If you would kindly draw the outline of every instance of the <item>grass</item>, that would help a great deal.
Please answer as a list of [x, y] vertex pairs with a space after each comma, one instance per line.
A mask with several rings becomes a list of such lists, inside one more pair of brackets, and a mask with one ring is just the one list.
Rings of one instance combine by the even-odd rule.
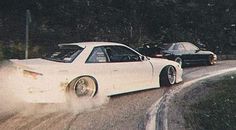
[[221, 80], [208, 83], [208, 85], [210, 85], [214, 86], [214, 90], [213, 88], [207, 95], [203, 96], [200, 100], [195, 103], [190, 105], [189, 107], [189, 111], [184, 113], [184, 117], [186, 122], [186, 127], [187, 129], [196, 130], [236, 130], [236, 75], [230, 75], [223, 77]]

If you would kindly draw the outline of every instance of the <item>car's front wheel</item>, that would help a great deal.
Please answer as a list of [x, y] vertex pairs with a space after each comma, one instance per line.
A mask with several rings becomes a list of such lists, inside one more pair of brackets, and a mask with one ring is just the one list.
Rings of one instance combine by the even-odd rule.
[[160, 77], [160, 82], [161, 86], [170, 86], [176, 83], [176, 70], [173, 66], [169, 65], [170, 66], [166, 66], [161, 72]]

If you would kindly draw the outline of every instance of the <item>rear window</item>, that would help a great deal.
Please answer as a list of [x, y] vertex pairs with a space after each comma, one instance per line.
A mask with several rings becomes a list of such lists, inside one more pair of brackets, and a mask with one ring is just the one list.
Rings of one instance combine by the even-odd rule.
[[61, 46], [50, 53], [47, 54], [43, 56], [43, 58], [48, 60], [53, 61], [60, 62], [69, 63], [73, 62], [74, 59], [82, 52], [83, 48], [76, 45], [63, 45]]
[[162, 44], [158, 47], [162, 50], [171, 50], [172, 48], [173, 43], [164, 43]]

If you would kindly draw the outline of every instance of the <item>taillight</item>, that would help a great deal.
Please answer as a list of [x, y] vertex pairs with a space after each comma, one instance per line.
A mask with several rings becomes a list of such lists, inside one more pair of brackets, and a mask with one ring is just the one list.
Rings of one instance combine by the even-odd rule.
[[156, 54], [155, 57], [160, 58], [164, 57], [163, 56], [162, 54]]
[[24, 69], [23, 74], [25, 77], [29, 77], [35, 79], [39, 78], [38, 77], [38, 76], [42, 76], [44, 74], [40, 73], [39, 73], [27, 70], [25, 70]]

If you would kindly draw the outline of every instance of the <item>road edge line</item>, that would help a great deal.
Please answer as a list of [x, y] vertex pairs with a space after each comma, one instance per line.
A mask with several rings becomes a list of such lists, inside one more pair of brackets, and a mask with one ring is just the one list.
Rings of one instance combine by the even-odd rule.
[[[174, 88], [165, 94], [150, 107], [147, 111], [146, 118], [147, 116], [147, 121], [145, 129], [148, 130], [168, 130], [168, 118], [167, 120], [168, 107], [166, 107], [170, 100], [171, 99], [175, 96], [175, 94], [180, 92], [183, 89], [187, 87], [189, 87], [193, 84], [201, 80], [203, 80], [216, 76], [231, 72], [236, 71], [236, 67], [232, 67], [234, 68], [220, 70], [199, 78], [197, 78], [179, 85]], [[159, 115], [161, 116], [156, 116]]]

